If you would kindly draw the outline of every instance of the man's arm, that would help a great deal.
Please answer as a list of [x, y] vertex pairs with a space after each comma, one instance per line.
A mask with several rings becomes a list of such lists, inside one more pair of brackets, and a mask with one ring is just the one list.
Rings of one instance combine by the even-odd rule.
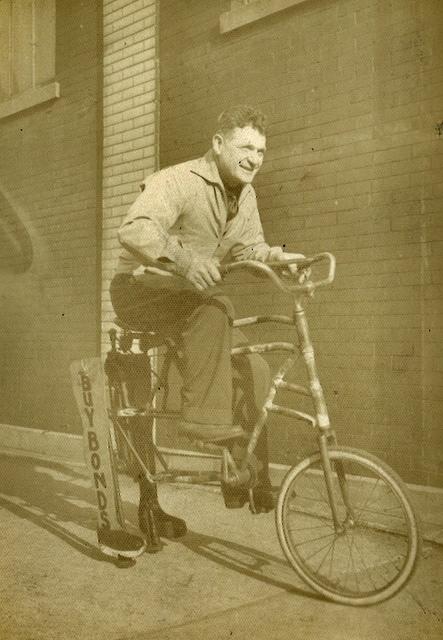
[[118, 239], [122, 246], [137, 257], [143, 265], [149, 265], [161, 260], [173, 262], [185, 270], [192, 260], [192, 253], [183, 247], [177, 237], [168, 232], [179, 217], [185, 195], [181, 193], [176, 182], [165, 170], [151, 176], [145, 181], [143, 190], [130, 208], [118, 231]]
[[144, 188], [131, 207], [118, 232], [118, 239], [122, 246], [138, 258], [141, 264], [159, 266], [159, 262], [169, 263], [173, 271], [189, 280], [197, 289], [201, 290], [213, 285], [221, 279], [217, 260], [202, 259], [190, 249], [183, 246], [179, 238], [171, 234], [170, 230], [179, 217], [187, 196], [181, 187], [182, 182], [178, 181], [171, 171], [165, 170], [150, 177], [145, 181]]
[[270, 246], [265, 240], [262, 226], [256, 202], [254, 202], [248, 222], [231, 251], [232, 256], [235, 261], [248, 260], [256, 260], [262, 262], [266, 262], [282, 260], [298, 257], [305, 257], [301, 254], [286, 253], [281, 246]]

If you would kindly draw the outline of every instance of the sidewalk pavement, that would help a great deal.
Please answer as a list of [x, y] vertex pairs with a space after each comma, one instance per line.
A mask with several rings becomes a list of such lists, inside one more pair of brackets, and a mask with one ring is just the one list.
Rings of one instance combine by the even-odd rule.
[[[186, 519], [189, 530], [186, 536], [174, 541], [166, 540], [160, 553], [142, 555], [131, 568], [119, 568], [96, 548], [96, 506], [85, 468], [3, 455], [0, 459], [0, 510], [2, 527], [3, 553], [0, 558], [0, 637], [4, 640], [240, 640], [252, 638], [256, 640], [376, 640], [387, 637], [393, 640], [439, 639], [443, 637], [443, 546], [427, 542], [416, 574], [404, 590], [387, 602], [368, 608], [353, 608], [327, 602], [311, 592], [298, 578], [283, 558], [276, 535], [273, 514], [251, 515], [248, 510], [225, 510], [218, 488], [185, 485], [161, 486], [160, 497], [165, 509]], [[121, 477], [126, 519], [135, 527], [137, 522], [137, 487], [129, 478]]]

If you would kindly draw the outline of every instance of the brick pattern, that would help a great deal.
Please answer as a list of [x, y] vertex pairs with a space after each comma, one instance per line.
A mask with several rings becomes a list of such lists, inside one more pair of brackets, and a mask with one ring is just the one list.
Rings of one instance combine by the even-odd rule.
[[[197, 156], [206, 150], [216, 116], [227, 104], [245, 102], [259, 105], [269, 116], [268, 154], [256, 187], [268, 241], [310, 254], [328, 249], [338, 257], [338, 272], [334, 286], [318, 293], [308, 306], [318, 363], [333, 422], [342, 442], [369, 450], [389, 461], [407, 480], [441, 486], [443, 482], [443, 378], [442, 374], [443, 250], [443, 136], [439, 136], [435, 125], [443, 120], [443, 17], [440, 0], [393, 0], [381, 3], [375, 0], [348, 0], [308, 2], [226, 35], [218, 34], [219, 15], [231, 7], [227, 0], [215, 2], [162, 0], [161, 7], [160, 51], [161, 67], [161, 166]], [[272, 448], [275, 461], [292, 462], [313, 443], [306, 428], [293, 430], [287, 420], [273, 420]], [[259, 307], [265, 311], [284, 309], [284, 300], [268, 288], [257, 292], [257, 284], [248, 283], [231, 289], [239, 313]]]
[[[69, 376], [69, 365], [72, 360], [97, 354], [98, 305], [96, 252], [97, 248], [97, 184], [98, 110], [99, 50], [97, 42], [100, 22], [100, 12], [97, 3], [75, 3], [57, 0], [56, 79], [60, 84], [62, 96], [55, 101], [20, 112], [0, 121], [0, 218], [8, 224], [0, 234], [1, 255], [0, 284], [1, 295], [0, 324], [2, 343], [0, 358], [0, 422], [59, 431], [80, 430], [80, 422], [73, 398]], [[19, 237], [28, 259], [24, 261], [25, 271], [7, 269]]]
[[103, 7], [104, 24], [103, 28], [104, 56], [103, 84], [104, 88], [103, 106], [103, 220], [102, 257], [102, 349], [105, 353], [109, 348], [108, 332], [114, 316], [109, 296], [109, 284], [113, 274], [119, 249], [116, 232], [122, 218], [138, 193], [139, 185], [143, 178], [157, 167], [156, 97], [157, 93], [157, 56], [156, 37], [157, 21], [155, 0], [104, 0]]

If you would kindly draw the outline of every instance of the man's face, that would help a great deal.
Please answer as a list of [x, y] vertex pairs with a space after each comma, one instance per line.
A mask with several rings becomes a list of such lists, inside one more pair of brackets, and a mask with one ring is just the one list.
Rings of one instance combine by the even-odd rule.
[[255, 177], [263, 162], [264, 156], [266, 149], [266, 137], [254, 128], [249, 125], [241, 128], [237, 127], [225, 134], [221, 133], [214, 134], [213, 143], [213, 148], [219, 172], [225, 186], [235, 188], [245, 184], [251, 183]]

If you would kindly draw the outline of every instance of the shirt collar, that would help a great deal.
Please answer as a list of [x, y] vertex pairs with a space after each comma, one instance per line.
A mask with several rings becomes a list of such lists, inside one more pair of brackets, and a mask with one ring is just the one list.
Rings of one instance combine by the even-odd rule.
[[212, 148], [204, 156], [194, 161], [191, 171], [192, 172], [198, 175], [207, 181], [221, 186], [224, 191], [224, 186], [220, 176]]
[[[211, 148], [204, 156], [196, 160], [190, 171], [202, 177], [206, 181], [218, 185], [225, 194], [226, 189], [221, 179], [215, 159], [213, 150]], [[251, 185], [245, 185], [242, 190], [239, 199], [239, 201], [243, 200], [246, 195], [251, 191], [252, 187]]]

